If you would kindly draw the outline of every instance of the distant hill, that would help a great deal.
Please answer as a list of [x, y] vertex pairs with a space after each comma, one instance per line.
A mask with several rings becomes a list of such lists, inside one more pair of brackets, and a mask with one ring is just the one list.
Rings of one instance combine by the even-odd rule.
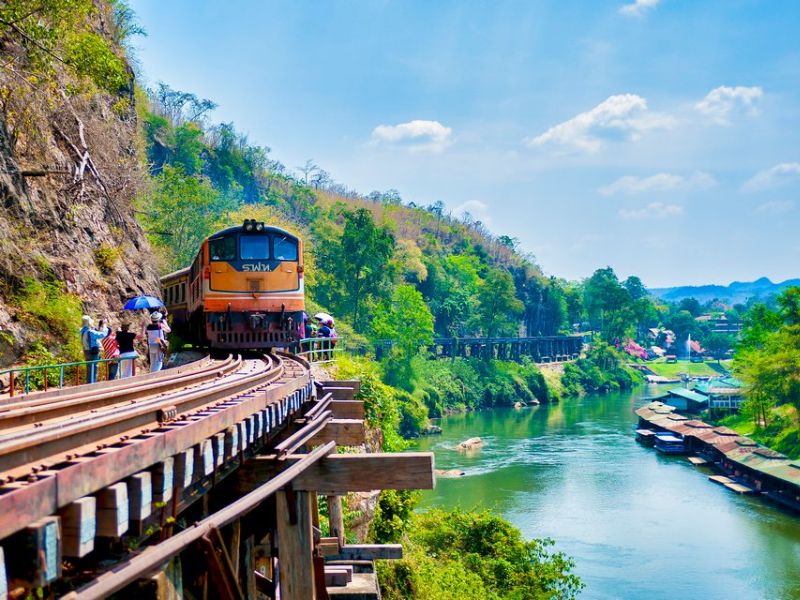
[[753, 282], [734, 282], [727, 286], [715, 285], [691, 286], [683, 286], [667, 288], [653, 288], [649, 290], [654, 296], [666, 301], [678, 301], [682, 299], [692, 297], [702, 302], [718, 299], [732, 304], [745, 302], [752, 297], [758, 298], [780, 293], [784, 289], [794, 286], [800, 286], [800, 279], [790, 279], [780, 283], [774, 283], [765, 276]]

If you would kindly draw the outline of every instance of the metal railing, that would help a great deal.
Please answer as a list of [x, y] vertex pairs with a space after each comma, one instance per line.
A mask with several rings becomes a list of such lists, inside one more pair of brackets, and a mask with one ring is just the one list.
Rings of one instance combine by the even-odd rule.
[[311, 363], [322, 363], [335, 361], [337, 355], [345, 351], [345, 341], [341, 338], [325, 338], [313, 337], [301, 339], [297, 343], [297, 350], [296, 354], [303, 357]]
[[85, 361], [48, 365], [29, 366], [7, 369], [0, 372], [0, 394], [8, 394], [11, 398], [17, 393], [27, 394], [33, 391], [46, 391], [51, 388], [61, 388], [89, 383], [88, 372], [93, 366], [95, 375], [92, 382], [111, 380], [118, 378], [124, 361], [131, 361], [131, 376], [136, 375], [136, 361], [138, 357], [124, 358], [100, 359], [92, 361]]

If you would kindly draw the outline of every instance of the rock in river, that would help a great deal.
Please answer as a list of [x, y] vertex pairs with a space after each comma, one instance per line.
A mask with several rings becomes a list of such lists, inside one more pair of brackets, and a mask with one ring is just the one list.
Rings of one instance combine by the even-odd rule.
[[480, 437], [475, 437], [464, 441], [460, 443], [457, 447], [459, 451], [467, 451], [479, 449], [484, 445]]

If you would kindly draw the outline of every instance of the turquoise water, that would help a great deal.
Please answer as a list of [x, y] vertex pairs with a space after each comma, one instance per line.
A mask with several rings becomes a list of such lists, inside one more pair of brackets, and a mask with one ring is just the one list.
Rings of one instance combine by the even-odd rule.
[[[739, 496], [707, 480], [709, 470], [692, 466], [684, 457], [665, 457], [634, 442], [635, 409], [651, 391], [644, 387], [630, 393], [570, 399], [553, 406], [485, 411], [440, 419], [444, 434], [420, 439], [414, 449], [434, 451], [437, 469], [462, 469], [467, 476], [453, 479], [438, 478], [436, 490], [424, 493], [422, 506], [491, 508], [518, 526], [526, 537], [552, 537], [557, 548], [576, 559], [576, 571], [587, 585], [581, 598], [606, 599], [800, 599], [800, 518], [749, 496]], [[485, 444], [481, 450], [467, 455], [455, 451], [457, 443], [479, 435]]]

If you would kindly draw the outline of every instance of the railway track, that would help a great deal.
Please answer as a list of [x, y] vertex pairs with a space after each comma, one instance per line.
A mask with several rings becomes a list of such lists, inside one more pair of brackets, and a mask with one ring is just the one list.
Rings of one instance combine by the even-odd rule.
[[205, 359], [198, 365], [159, 376], [122, 380], [113, 385], [32, 396], [29, 401], [3, 405], [0, 412], [0, 539], [12, 534], [32, 520], [51, 514], [71, 502], [172, 456], [198, 446], [200, 461], [219, 461], [223, 448], [203, 448], [210, 438], [243, 421], [252, 426], [253, 432], [243, 430], [241, 435], [254, 439], [257, 425], [261, 433], [270, 425], [279, 423], [311, 393], [311, 379], [308, 363], [292, 355], [277, 353], [256, 358], [228, 357], [222, 360]]
[[[365, 583], [376, 592], [363, 598], [379, 598], [374, 573], [357, 575], [344, 562], [400, 558], [400, 546], [349, 545], [345, 542], [342, 497], [351, 490], [432, 488], [433, 464], [432, 454], [338, 454], [335, 447], [364, 444], [364, 403], [354, 398], [359, 382], [314, 384], [308, 362], [298, 356], [277, 352], [269, 355], [203, 360], [159, 374], [148, 374], [133, 379], [36, 394], [0, 405], [0, 599], [24, 597], [104, 598], [120, 590], [141, 600], [176, 598], [175, 586], [192, 588], [191, 597], [328, 599], [327, 586], [346, 586], [352, 579], [363, 593]], [[326, 496], [330, 537], [320, 537], [317, 497]], [[141, 595], [144, 584], [156, 586], [152, 594]]]

